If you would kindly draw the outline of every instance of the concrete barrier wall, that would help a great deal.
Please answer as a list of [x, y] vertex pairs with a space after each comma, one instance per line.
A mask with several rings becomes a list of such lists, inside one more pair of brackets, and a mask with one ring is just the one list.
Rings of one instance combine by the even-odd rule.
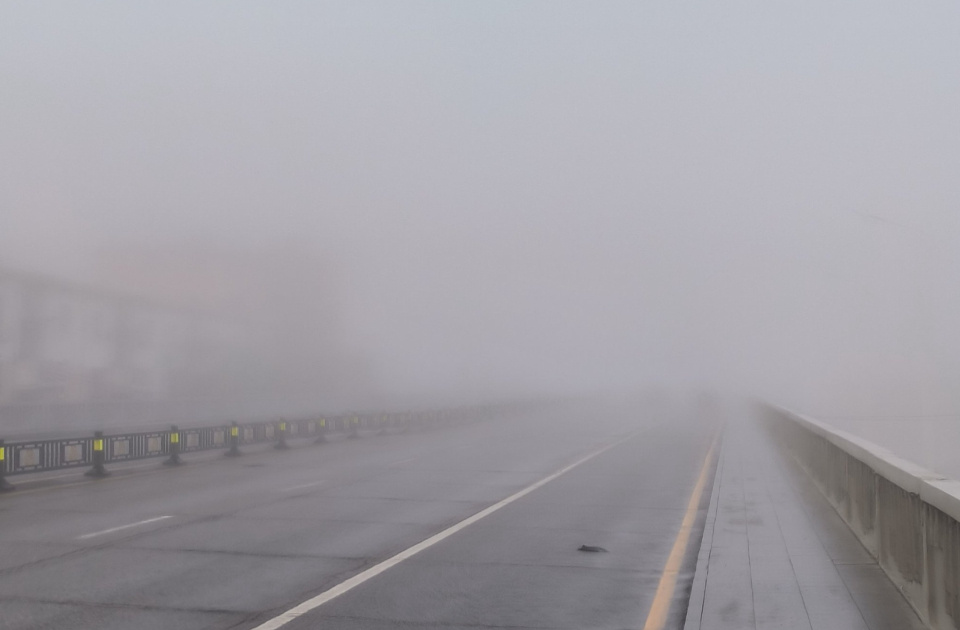
[[958, 630], [960, 626], [960, 481], [950, 479], [898, 457], [884, 448], [815, 420], [779, 407], [765, 406], [764, 417], [780, 445], [804, 469], [928, 625], [938, 630]]

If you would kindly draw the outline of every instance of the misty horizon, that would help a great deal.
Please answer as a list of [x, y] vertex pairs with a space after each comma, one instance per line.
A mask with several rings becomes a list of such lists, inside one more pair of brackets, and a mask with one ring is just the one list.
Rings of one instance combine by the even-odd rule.
[[[863, 415], [959, 414], [960, 355], [953, 329], [960, 316], [956, 276], [960, 263], [958, 68], [953, 57], [958, 8], [943, 4], [917, 8], [894, 4], [675, 6], [645, 3], [344, 3], [164, 5], [9, 3], [0, 10], [1, 126], [0, 265], [254, 322], [278, 364], [314, 365], [329, 356], [346, 365], [341, 405], [408, 400], [468, 400], [657, 389], [710, 389], [759, 395], [817, 413]], [[329, 365], [315, 378], [336, 380]]]

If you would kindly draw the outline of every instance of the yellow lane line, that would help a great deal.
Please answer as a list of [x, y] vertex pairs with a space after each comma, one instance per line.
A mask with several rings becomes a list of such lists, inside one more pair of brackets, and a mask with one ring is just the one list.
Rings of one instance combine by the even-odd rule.
[[676, 539], [667, 560], [651, 607], [642, 630], [661, 630], [665, 627], [682, 562], [685, 555], [703, 492], [719, 438], [719, 433], [715, 438], [707, 454], [689, 502]]

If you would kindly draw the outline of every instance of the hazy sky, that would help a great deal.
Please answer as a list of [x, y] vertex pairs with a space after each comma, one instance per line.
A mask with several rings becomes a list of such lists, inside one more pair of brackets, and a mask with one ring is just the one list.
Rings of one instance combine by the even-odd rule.
[[336, 301], [349, 343], [374, 359], [385, 382], [394, 390], [505, 391], [521, 387], [566, 391], [656, 383], [734, 383], [807, 404], [960, 410], [960, 190], [960, 5], [953, 2], [357, 2], [163, 2], [3, 2], [0, 6], [0, 263], [91, 279], [102, 251], [208, 243], [239, 251], [261, 252], [291, 244], [310, 250], [336, 278]]

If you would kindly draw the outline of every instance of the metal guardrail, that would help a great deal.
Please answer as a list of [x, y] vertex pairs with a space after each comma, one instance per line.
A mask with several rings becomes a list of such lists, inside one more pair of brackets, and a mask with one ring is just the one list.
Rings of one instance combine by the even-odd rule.
[[284, 420], [190, 428], [180, 428], [173, 424], [169, 430], [125, 433], [104, 435], [100, 431], [89, 437], [61, 439], [46, 439], [6, 443], [0, 438], [0, 491], [14, 489], [4, 477], [33, 473], [91, 466], [86, 475], [97, 477], [106, 475], [105, 465], [141, 459], [167, 457], [165, 464], [180, 464], [179, 455], [187, 453], [223, 449], [226, 455], [239, 455], [241, 446], [273, 442], [277, 448], [287, 448], [287, 438], [311, 438], [322, 443], [328, 433], [343, 433], [356, 438], [361, 430], [379, 430], [400, 429], [458, 423], [478, 417], [480, 409], [464, 410], [341, 416], [288, 421]]

